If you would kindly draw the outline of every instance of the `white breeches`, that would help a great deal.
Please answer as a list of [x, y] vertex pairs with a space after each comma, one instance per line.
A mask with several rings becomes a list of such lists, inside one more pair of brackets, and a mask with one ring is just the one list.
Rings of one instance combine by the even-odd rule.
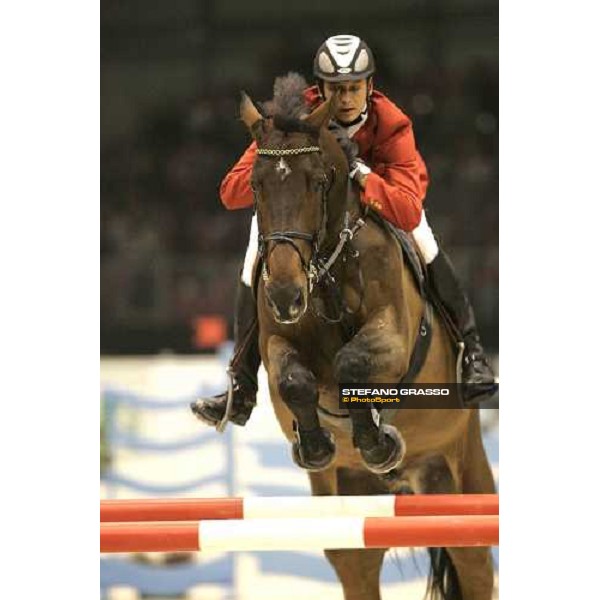
[[413, 237], [427, 265], [431, 263], [438, 254], [439, 248], [426, 218], [424, 209], [421, 214], [421, 220], [419, 224], [412, 232]]
[[[426, 216], [423, 210], [419, 225], [412, 232], [415, 241], [426, 263], [430, 264], [438, 254], [439, 248], [432, 231], [427, 221]], [[253, 214], [251, 225], [250, 235], [248, 245], [245, 256], [241, 279], [243, 283], [249, 287], [252, 287], [252, 275], [258, 252], [258, 234], [257, 217]]]
[[249, 287], [252, 287], [252, 277], [254, 265], [256, 261], [258, 253], [258, 227], [256, 214], [254, 214], [251, 223], [250, 235], [245, 257], [244, 262], [241, 279], [244, 284]]

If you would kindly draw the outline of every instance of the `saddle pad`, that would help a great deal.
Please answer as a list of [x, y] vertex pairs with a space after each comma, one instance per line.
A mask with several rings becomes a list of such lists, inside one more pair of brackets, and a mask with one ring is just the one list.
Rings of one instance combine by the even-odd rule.
[[412, 274], [421, 296], [425, 299], [427, 296], [426, 289], [427, 291], [425, 272], [425, 268], [415, 246], [413, 239], [409, 234], [394, 226], [386, 220], [376, 214], [370, 213], [370, 216], [374, 218], [381, 226], [391, 233], [401, 246], [405, 262], [408, 266]]

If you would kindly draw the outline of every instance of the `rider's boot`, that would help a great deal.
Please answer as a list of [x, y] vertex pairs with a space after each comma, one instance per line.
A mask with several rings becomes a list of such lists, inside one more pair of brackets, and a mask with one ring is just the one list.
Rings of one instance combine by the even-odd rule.
[[[238, 279], [234, 325], [234, 340], [235, 344], [234, 353], [228, 369], [228, 374], [231, 378], [232, 392], [232, 400], [228, 420], [237, 425], [244, 426], [249, 418], [256, 403], [256, 396], [258, 388], [257, 375], [261, 360], [259, 351], [257, 314], [256, 305], [251, 288]], [[225, 424], [224, 419], [227, 411], [228, 395], [227, 391], [216, 396], [203, 398], [199, 398], [191, 404], [191, 410], [199, 419], [211, 426], [221, 429]]]
[[465, 347], [463, 359], [463, 399], [466, 406], [477, 404], [489, 398], [497, 391], [498, 387], [494, 375], [483, 350], [477, 328], [473, 309], [459, 281], [448, 257], [440, 247], [439, 252], [431, 263], [427, 266], [429, 283], [462, 337]]

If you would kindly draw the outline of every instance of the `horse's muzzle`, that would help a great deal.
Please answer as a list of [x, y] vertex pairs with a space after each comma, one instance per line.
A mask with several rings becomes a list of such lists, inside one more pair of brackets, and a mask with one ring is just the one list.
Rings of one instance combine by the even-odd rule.
[[307, 299], [305, 289], [290, 283], [280, 284], [274, 282], [266, 285], [265, 287], [267, 302], [273, 313], [275, 321], [281, 324], [294, 324], [298, 322], [307, 310]]

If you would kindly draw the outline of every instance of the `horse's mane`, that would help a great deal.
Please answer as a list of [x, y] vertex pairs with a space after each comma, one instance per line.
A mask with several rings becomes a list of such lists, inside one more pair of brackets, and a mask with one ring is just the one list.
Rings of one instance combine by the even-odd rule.
[[305, 99], [304, 91], [308, 87], [306, 81], [299, 73], [290, 72], [284, 76], [277, 77], [274, 83], [272, 100], [265, 102], [262, 106], [264, 112], [267, 117], [271, 117], [276, 128], [286, 132], [299, 132], [314, 133], [315, 129], [304, 122], [300, 119], [310, 113], [310, 108]]

